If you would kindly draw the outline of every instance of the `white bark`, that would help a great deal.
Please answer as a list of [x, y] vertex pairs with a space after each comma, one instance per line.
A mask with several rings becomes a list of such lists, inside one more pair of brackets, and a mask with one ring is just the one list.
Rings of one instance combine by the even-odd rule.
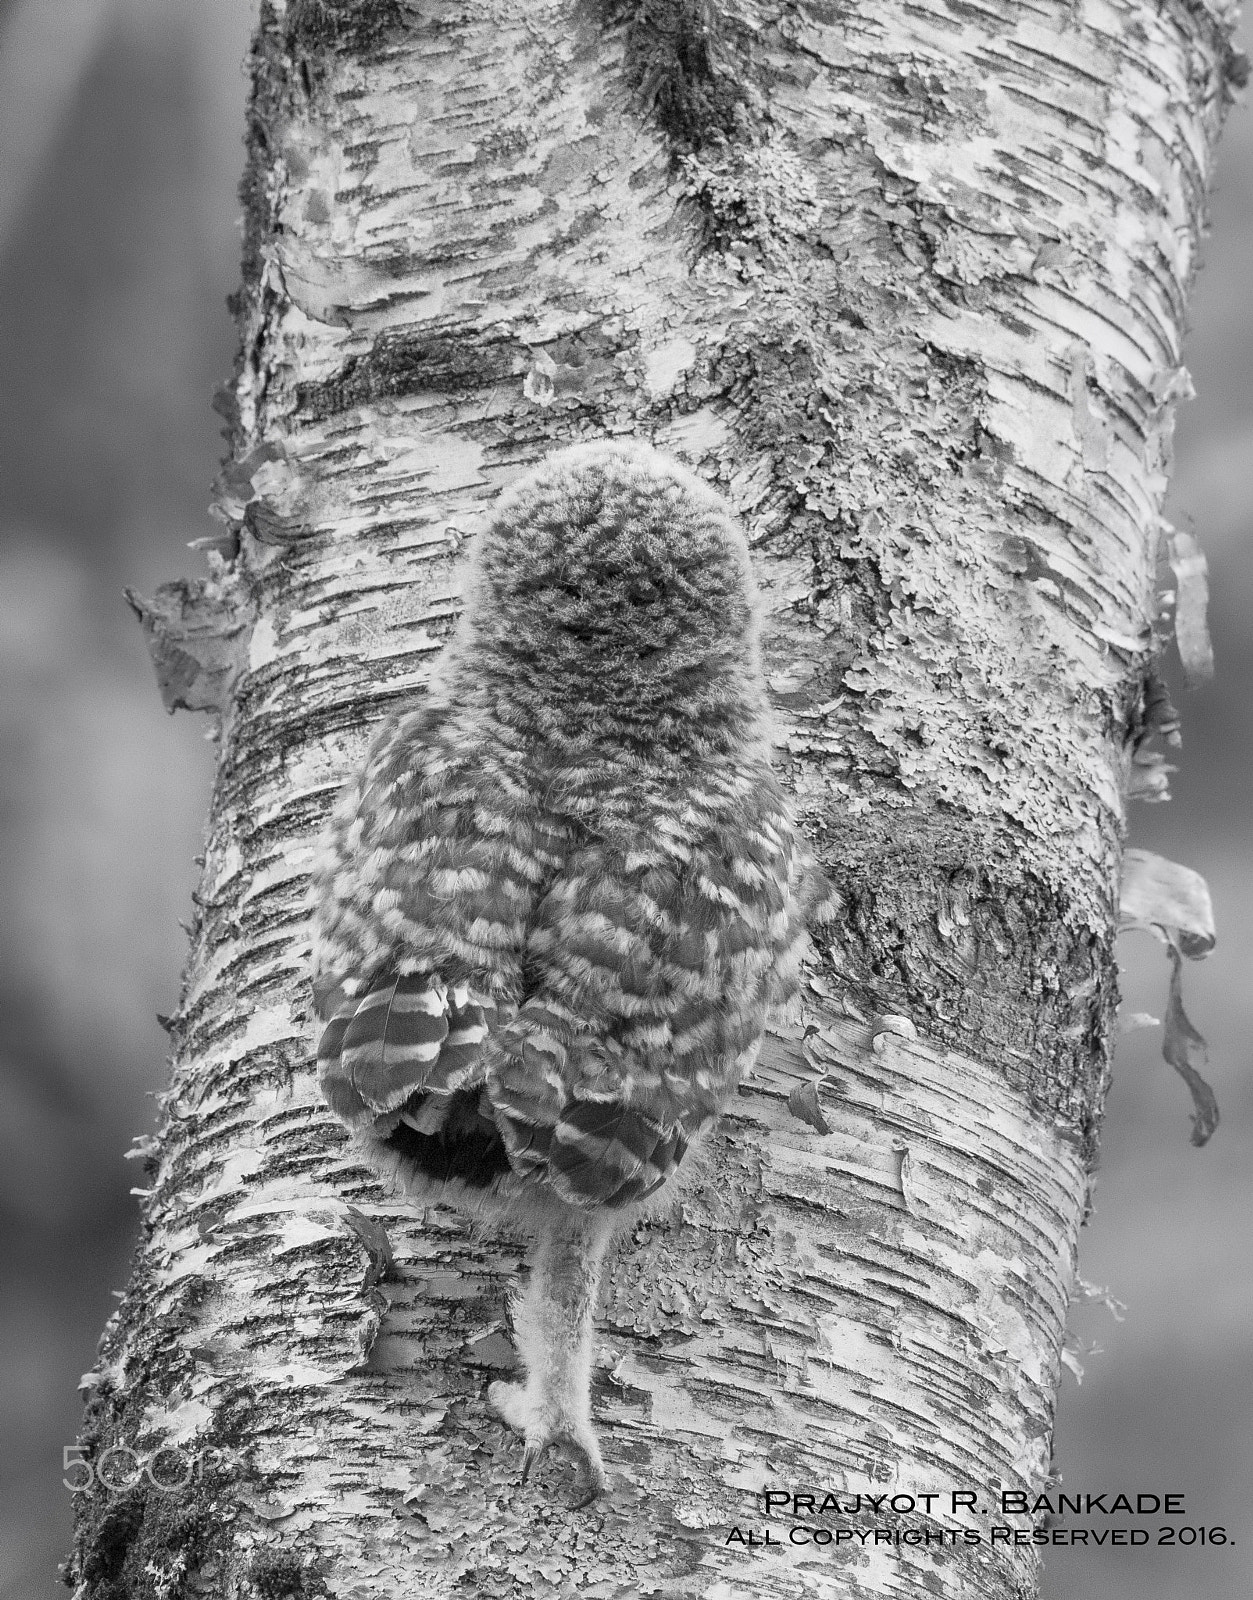
[[[893, 1494], [1044, 1486], [1065, 1312], [1107, 1072], [1122, 798], [1151, 662], [1154, 575], [1183, 312], [1231, 59], [1224, 14], [1195, 0], [826, 6], [743, 0], [614, 8], [581, 2], [278, 0], [264, 6], [256, 46], [241, 356], [220, 505], [229, 525], [208, 591], [163, 596], [145, 613], [169, 703], [221, 706], [224, 734], [200, 902], [136, 1278], [103, 1346], [87, 1438], [220, 1449], [222, 1465], [181, 1502], [135, 1491], [129, 1533], [106, 1495], [81, 1496], [80, 1593], [183, 1594], [305, 1593], [480, 1594], [802, 1595], [1028, 1596], [1039, 1574], [1033, 1548], [986, 1544], [987, 1516], [934, 1517], [983, 1532], [982, 1544], [789, 1546], [726, 1544], [731, 1527], [763, 1529], [763, 1488]], [[779, 716], [779, 764], [844, 904], [824, 933], [804, 1016], [785, 1021], [673, 1219], [641, 1225], [609, 1267], [595, 1401], [613, 1492], [593, 1514], [564, 1511], [559, 1466], [519, 1490], [519, 1449], [484, 1406], [486, 1385], [511, 1364], [504, 1300], [522, 1250], [445, 1212], [407, 1213], [349, 1160], [314, 1087], [303, 894], [313, 837], [378, 715], [423, 686], [456, 612], [461, 544], [498, 488], [557, 443], [630, 432], [689, 459], [746, 518], [768, 610], [766, 654]], [[821, 1132], [788, 1105], [820, 1073]], [[922, 1525], [874, 1514], [838, 1519], [856, 1527]]]

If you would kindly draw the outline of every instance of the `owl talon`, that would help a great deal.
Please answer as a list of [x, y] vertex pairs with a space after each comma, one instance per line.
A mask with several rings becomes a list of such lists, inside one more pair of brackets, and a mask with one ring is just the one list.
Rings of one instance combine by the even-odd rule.
[[584, 1456], [585, 1476], [583, 1472], [576, 1478], [575, 1495], [570, 1504], [570, 1510], [581, 1510], [594, 1502], [604, 1491], [606, 1483], [603, 1465], [599, 1459], [593, 1460], [587, 1456], [586, 1452], [581, 1452]]
[[545, 1423], [536, 1419], [536, 1412], [541, 1410], [523, 1385], [495, 1382], [489, 1387], [488, 1402], [492, 1409], [514, 1431], [523, 1435], [525, 1443], [520, 1481], [527, 1484], [534, 1468], [552, 1446], [565, 1446], [577, 1459], [578, 1465], [571, 1510], [583, 1509], [604, 1491], [606, 1481], [604, 1468], [598, 1445], [592, 1433], [555, 1423]]
[[563, 1445], [578, 1458], [573, 1497], [570, 1503], [570, 1510], [580, 1510], [595, 1501], [604, 1491], [606, 1480], [602, 1461], [594, 1442], [590, 1448], [567, 1433], [554, 1433], [545, 1440], [528, 1442], [524, 1450], [521, 1480], [523, 1484], [528, 1482], [532, 1469], [553, 1445]]

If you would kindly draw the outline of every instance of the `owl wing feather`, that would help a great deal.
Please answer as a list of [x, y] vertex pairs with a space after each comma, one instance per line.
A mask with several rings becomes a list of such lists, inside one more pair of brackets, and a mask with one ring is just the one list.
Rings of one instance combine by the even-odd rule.
[[423, 1132], [436, 1130], [453, 1097], [483, 1081], [485, 1042], [499, 1012], [516, 1007], [525, 927], [540, 886], [560, 858], [559, 829], [519, 826], [516, 791], [480, 755], [459, 746], [442, 707], [429, 707], [387, 722], [373, 743], [358, 780], [347, 788], [334, 812], [313, 886], [317, 911], [313, 961], [315, 1010], [323, 1026], [318, 1048], [318, 1079], [330, 1108], [350, 1127], [382, 1137], [421, 1116]]
[[540, 1178], [572, 1205], [616, 1207], [644, 1198], [667, 1180], [701, 1129], [716, 1117], [756, 1054], [767, 1011], [787, 982], [781, 971], [797, 940], [792, 889], [799, 858], [782, 794], [764, 772], [724, 818], [703, 827], [642, 831], [629, 848], [593, 846], [576, 853], [536, 909], [526, 951], [533, 977], [524, 1003], [494, 1041], [487, 1077], [487, 1095], [515, 1171]]
[[487, 1000], [472, 998], [468, 985], [450, 988], [424, 973], [390, 978], [359, 998], [341, 995], [326, 1023], [317, 1049], [320, 1084], [332, 1110], [352, 1126], [403, 1111], [415, 1097], [430, 1095], [448, 1098], [482, 1075], [482, 1047], [495, 1016], [495, 1007]]

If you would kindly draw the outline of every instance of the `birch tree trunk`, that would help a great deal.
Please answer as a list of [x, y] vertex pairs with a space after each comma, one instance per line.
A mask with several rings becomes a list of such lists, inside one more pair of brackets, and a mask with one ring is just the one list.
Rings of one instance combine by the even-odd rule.
[[[211, 574], [139, 603], [167, 703], [220, 713], [220, 763], [160, 1134], [145, 1142], [144, 1231], [133, 1278], [90, 1375], [78, 1541], [69, 1572], [78, 1597], [544, 1595], [1023, 1597], [1037, 1590], [1038, 1550], [989, 1538], [1002, 1492], [1046, 1487], [1062, 1332], [1109, 1066], [1118, 872], [1131, 751], [1148, 731], [1158, 540], [1184, 309], [1227, 86], [1242, 71], [1218, 0], [918, 0], [836, 6], [820, 0], [263, 0], [252, 56], [241, 337]], [[589, 1512], [568, 1512], [559, 1462], [521, 1488], [519, 1447], [486, 1410], [486, 1385], [512, 1365], [506, 1300], [525, 1246], [439, 1209], [409, 1212], [351, 1160], [314, 1084], [304, 891], [316, 831], [377, 718], [422, 688], [456, 615], [463, 542], [498, 489], [557, 444], [606, 435], [638, 435], [684, 458], [726, 493], [749, 527], [763, 596], [780, 769], [841, 900], [820, 938], [803, 1014], [783, 1021], [678, 1215], [639, 1225], [609, 1267], [594, 1397], [612, 1488]]]

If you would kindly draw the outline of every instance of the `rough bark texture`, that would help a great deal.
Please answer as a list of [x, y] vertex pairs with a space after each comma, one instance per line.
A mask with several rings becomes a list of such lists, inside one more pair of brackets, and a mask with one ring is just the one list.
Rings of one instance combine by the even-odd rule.
[[[763, 1488], [893, 1494], [1044, 1486], [1064, 1320], [1107, 1072], [1121, 816], [1132, 751], [1151, 728], [1155, 564], [1183, 315], [1214, 141], [1237, 62], [1223, 11], [1199, 0], [802, 5], [780, 0], [493, 0], [263, 0], [253, 55], [241, 365], [224, 401], [232, 454], [217, 499], [227, 529], [209, 579], [144, 608], [168, 703], [221, 708], [223, 736], [197, 918], [133, 1284], [107, 1332], [89, 1400], [86, 1445], [206, 1452], [188, 1490], [85, 1491], [72, 1579], [85, 1596], [570, 1594], [1027, 1596], [1036, 1588], [1036, 1553], [1004, 1544], [789, 1546], [727, 1544], [730, 1528], [763, 1530]], [[558, 442], [633, 433], [684, 457], [725, 491], [748, 524], [764, 598], [781, 770], [842, 901], [822, 935], [804, 1016], [786, 1019], [672, 1216], [641, 1224], [609, 1269], [595, 1398], [613, 1489], [591, 1512], [566, 1512], [558, 1463], [520, 1489], [518, 1445], [485, 1410], [486, 1384], [512, 1366], [505, 1298], [523, 1248], [441, 1210], [406, 1213], [350, 1160], [314, 1088], [303, 896], [312, 843], [330, 801], [381, 713], [420, 690], [456, 614], [462, 544], [496, 489]], [[842, 1522], [888, 1528], [920, 1520], [869, 1514]]]

